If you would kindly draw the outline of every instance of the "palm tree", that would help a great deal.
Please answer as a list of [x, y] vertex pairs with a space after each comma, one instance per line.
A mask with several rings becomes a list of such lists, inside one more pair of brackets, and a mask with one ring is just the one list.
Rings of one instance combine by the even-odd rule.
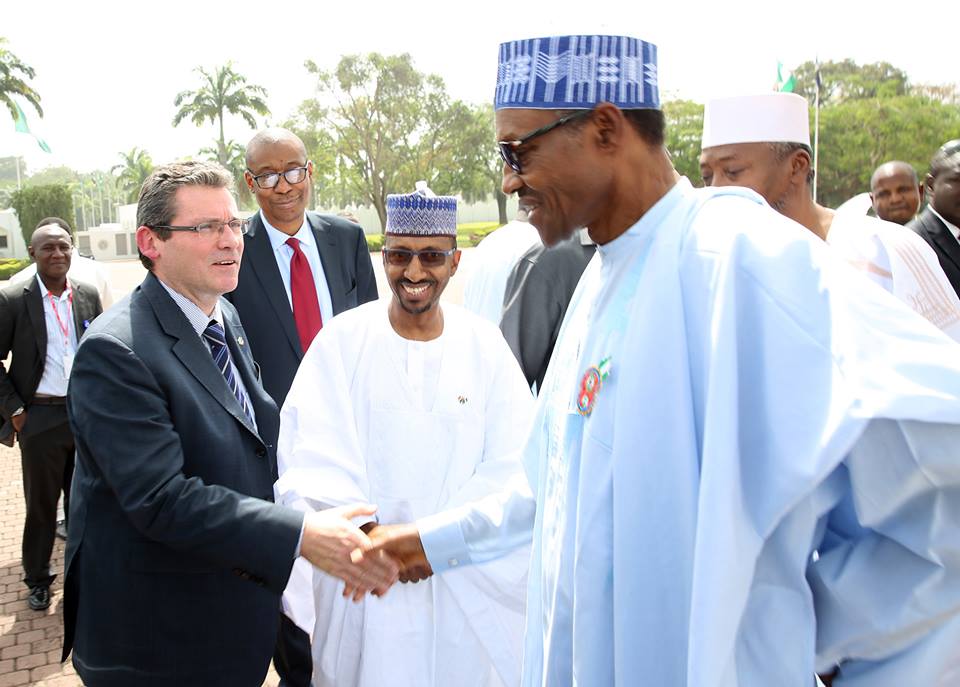
[[136, 202], [142, 185], [152, 171], [154, 166], [150, 155], [144, 150], [135, 147], [126, 153], [118, 153], [123, 161], [111, 168], [111, 173], [116, 175], [117, 184], [124, 190], [127, 202]]
[[29, 102], [41, 117], [43, 116], [39, 94], [24, 80], [35, 78], [35, 71], [6, 48], [7, 39], [0, 37], [0, 101], [6, 106], [15, 122], [19, 118], [17, 106], [12, 96], [17, 95]]
[[235, 71], [230, 61], [225, 65], [215, 69], [212, 74], [200, 67], [195, 70], [201, 75], [203, 84], [199, 89], [180, 92], [176, 97], [174, 105], [179, 108], [173, 120], [173, 126], [177, 126], [185, 119], [189, 118], [195, 125], [200, 126], [206, 121], [219, 123], [219, 137], [217, 141], [217, 161], [226, 167], [230, 161], [224, 134], [223, 120], [225, 111], [235, 115], [240, 115], [251, 128], [255, 129], [257, 124], [254, 114], [266, 116], [270, 113], [265, 101], [267, 93], [263, 87], [247, 83], [246, 78]]
[[[245, 147], [233, 140], [225, 143], [226, 158], [227, 162], [223, 166], [233, 175], [236, 194], [239, 206], [243, 209], [248, 209], [252, 204], [252, 197], [243, 174], [246, 170]], [[215, 146], [202, 148], [198, 153], [209, 160], [219, 162], [219, 142], [215, 141]]]

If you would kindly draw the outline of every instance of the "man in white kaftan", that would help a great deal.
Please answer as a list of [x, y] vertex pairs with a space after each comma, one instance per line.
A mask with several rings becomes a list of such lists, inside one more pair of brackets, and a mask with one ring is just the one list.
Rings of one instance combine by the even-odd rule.
[[[390, 301], [376, 301], [339, 316], [326, 325], [306, 353], [283, 409], [278, 454], [280, 477], [275, 488], [278, 502], [313, 511], [358, 499], [376, 504], [381, 525], [423, 518], [500, 492], [512, 481], [526, 488], [519, 453], [534, 402], [517, 363], [497, 327], [453, 304], [439, 305], [439, 297], [460, 256], [447, 245], [455, 240], [455, 216], [431, 229], [429, 218], [434, 204], [456, 200], [415, 195], [390, 196], [384, 262], [395, 295]], [[285, 607], [292, 619], [313, 636], [314, 684], [318, 687], [436, 686], [511, 686], [519, 683], [529, 547], [523, 547], [488, 565], [466, 567], [416, 584], [397, 585], [381, 598], [369, 597], [358, 604], [342, 596], [343, 583], [305, 567], [285, 592]], [[404, 206], [423, 205], [412, 222], [405, 221]], [[423, 323], [438, 324], [438, 330], [424, 334]]]
[[[496, 122], [505, 167], [504, 192], [517, 192], [547, 245], [585, 224], [599, 247], [571, 302], [539, 400], [524, 463], [536, 499], [523, 676], [524, 687], [598, 686], [646, 684], [676, 687], [809, 687], [815, 671], [829, 674], [839, 665], [833, 687], [958, 684], [960, 663], [949, 622], [960, 610], [960, 349], [934, 326], [854, 271], [821, 241], [743, 188], [694, 190], [686, 179], [677, 180], [663, 147], [663, 119], [654, 113], [656, 89], [584, 90], [581, 124], [551, 135], [576, 106], [563, 84], [509, 82], [513, 62], [570, 53], [655, 56], [656, 49], [633, 38], [583, 36], [504, 43]], [[519, 489], [466, 512], [450, 512], [393, 529], [380, 547], [413, 561], [420, 554], [442, 578], [447, 560], [480, 563], [524, 540], [530, 502]], [[592, 189], [572, 178], [582, 172]]]
[[470, 260], [461, 276], [466, 278], [464, 288], [463, 307], [497, 325], [500, 325], [508, 279], [520, 258], [532, 248], [541, 244], [535, 228], [528, 223], [523, 213], [518, 213], [518, 217], [487, 235], [470, 254]]
[[934, 252], [920, 237], [898, 225], [880, 219], [834, 211], [814, 202], [811, 191], [812, 174], [807, 100], [793, 93], [766, 93], [760, 95], [738, 96], [715, 99], [706, 104], [700, 166], [705, 185], [720, 186], [745, 186], [761, 194], [773, 208], [804, 226], [831, 246], [848, 262], [866, 277], [894, 295], [956, 340], [960, 341], [960, 302]]

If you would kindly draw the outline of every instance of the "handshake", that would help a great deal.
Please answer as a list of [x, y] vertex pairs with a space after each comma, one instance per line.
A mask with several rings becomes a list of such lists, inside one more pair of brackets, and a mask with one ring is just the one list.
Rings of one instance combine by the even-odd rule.
[[424, 551], [416, 525], [378, 525], [371, 523], [358, 530], [349, 519], [360, 516], [373, 516], [377, 507], [370, 505], [351, 505], [307, 514], [305, 518], [300, 554], [319, 569], [346, 582], [343, 595], [359, 602], [368, 592], [381, 597], [397, 581], [414, 583], [429, 578], [433, 573]]

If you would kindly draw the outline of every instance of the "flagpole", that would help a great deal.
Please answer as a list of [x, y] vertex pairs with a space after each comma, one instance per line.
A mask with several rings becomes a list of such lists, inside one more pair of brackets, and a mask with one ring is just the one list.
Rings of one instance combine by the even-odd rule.
[[816, 203], [819, 177], [818, 168], [819, 157], [818, 153], [819, 149], [819, 130], [820, 108], [820, 83], [819, 62], [818, 57], [815, 60], [815, 120], [814, 143], [814, 158], [813, 162], [814, 166], [813, 197], [814, 204]]
[[15, 156], [17, 187], [18, 191], [21, 190], [21, 178], [20, 169], [19, 156]]

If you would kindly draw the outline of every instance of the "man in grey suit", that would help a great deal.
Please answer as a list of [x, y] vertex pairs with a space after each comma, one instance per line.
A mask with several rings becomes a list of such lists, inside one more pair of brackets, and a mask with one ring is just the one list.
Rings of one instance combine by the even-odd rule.
[[925, 210], [907, 226], [925, 239], [935, 252], [943, 269], [956, 292], [960, 297], [960, 139], [946, 142], [931, 159], [929, 175], [925, 179], [926, 193], [929, 203]]
[[217, 164], [193, 161], [157, 167], [142, 187], [138, 207], [137, 246], [149, 273], [140, 286], [91, 327], [78, 352], [70, 385], [69, 412], [78, 447], [66, 560], [64, 657], [72, 648], [77, 672], [88, 687], [221, 685], [231, 687], [260, 685], [267, 671], [276, 636], [279, 598], [298, 554], [330, 574], [383, 593], [396, 578], [397, 566], [387, 558], [350, 556], [355, 547], [369, 548], [369, 540], [347, 518], [372, 515], [373, 507], [360, 505], [309, 515], [271, 503], [279, 419], [276, 405], [261, 387], [247, 336], [233, 307], [219, 296], [236, 287], [246, 222], [237, 218], [229, 173]]
[[74, 460], [74, 440], [67, 420], [66, 397], [70, 369], [79, 340], [93, 319], [103, 311], [95, 287], [67, 279], [73, 252], [72, 238], [62, 219], [48, 218], [41, 221], [31, 238], [29, 252], [37, 267], [36, 275], [25, 282], [10, 285], [0, 293], [0, 361], [13, 353], [9, 371], [0, 363], [0, 441], [12, 446], [15, 435], [19, 439], [26, 513], [22, 542], [22, 561], [30, 608], [39, 612], [50, 605], [50, 585], [55, 577], [49, 569], [57, 521], [57, 502], [62, 491], [68, 503]]
[[[371, 260], [362, 228], [346, 219], [307, 211], [312, 185], [313, 166], [299, 137], [286, 129], [272, 128], [257, 133], [247, 145], [245, 179], [261, 210], [251, 218], [237, 289], [225, 297], [233, 303], [249, 333], [249, 346], [261, 370], [263, 387], [281, 408], [304, 354], [316, 333], [335, 315], [378, 297]], [[283, 687], [309, 687], [312, 668], [309, 638], [283, 614], [275, 662]]]

